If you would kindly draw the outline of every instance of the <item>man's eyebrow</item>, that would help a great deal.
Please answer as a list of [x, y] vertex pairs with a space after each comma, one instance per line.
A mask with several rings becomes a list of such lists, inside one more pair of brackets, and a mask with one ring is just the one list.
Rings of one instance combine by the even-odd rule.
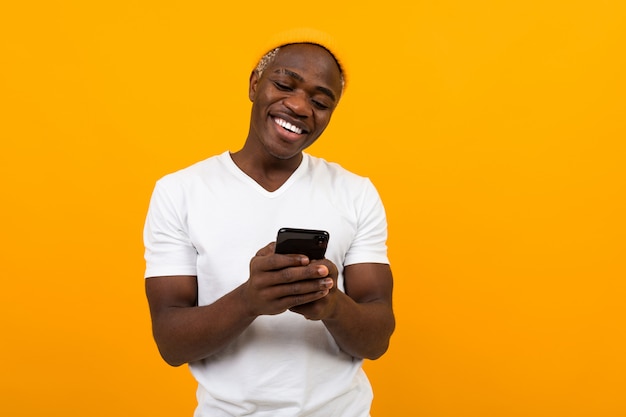
[[[299, 74], [287, 69], [281, 68], [275, 70], [274, 73], [287, 75], [292, 78], [298, 81], [304, 81], [304, 78]], [[317, 86], [315, 89], [328, 96], [334, 101], [336, 101], [336, 96], [333, 91], [328, 88], [321, 86]]]
[[275, 73], [279, 73], [285, 74], [299, 81], [304, 81], [303, 77], [299, 74], [287, 69], [281, 68], [280, 68], [276, 70]]
[[315, 88], [322, 93], [328, 96], [334, 101], [336, 101], [336, 97], [334, 93], [329, 89], [325, 87], [319, 86]]

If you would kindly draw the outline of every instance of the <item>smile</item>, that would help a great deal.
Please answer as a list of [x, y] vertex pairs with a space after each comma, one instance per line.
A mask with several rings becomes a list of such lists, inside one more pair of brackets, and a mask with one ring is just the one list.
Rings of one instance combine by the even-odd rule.
[[297, 134], [301, 134], [304, 132], [303, 129], [299, 128], [284, 120], [279, 118], [274, 118], [274, 122], [278, 125], [285, 129], [289, 131]]

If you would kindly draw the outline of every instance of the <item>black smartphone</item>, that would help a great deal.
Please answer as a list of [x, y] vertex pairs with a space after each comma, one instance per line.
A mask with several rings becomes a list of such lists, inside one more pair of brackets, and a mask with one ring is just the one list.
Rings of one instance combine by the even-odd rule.
[[286, 228], [282, 228], [278, 232], [276, 242], [275, 253], [284, 254], [305, 254], [310, 260], [323, 259], [326, 251], [329, 239], [329, 235], [328, 231], [308, 229]]

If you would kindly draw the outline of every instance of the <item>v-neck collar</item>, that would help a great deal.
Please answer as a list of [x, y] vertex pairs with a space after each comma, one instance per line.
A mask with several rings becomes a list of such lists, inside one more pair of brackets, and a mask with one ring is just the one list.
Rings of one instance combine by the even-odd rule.
[[262, 195], [268, 198], [275, 198], [281, 195], [307, 171], [310, 162], [309, 155], [303, 152], [302, 160], [297, 168], [279, 188], [273, 191], [268, 191], [238, 167], [233, 160], [230, 151], [227, 151], [220, 155], [220, 159], [229, 171], [236, 177], [247, 184], [251, 188]]

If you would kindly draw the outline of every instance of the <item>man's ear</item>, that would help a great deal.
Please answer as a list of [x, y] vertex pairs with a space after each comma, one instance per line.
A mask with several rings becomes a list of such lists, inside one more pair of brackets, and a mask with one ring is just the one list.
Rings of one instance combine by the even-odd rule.
[[249, 98], [251, 102], [254, 102], [254, 98], [256, 94], [257, 88], [258, 83], [260, 78], [258, 72], [255, 70], [253, 70], [250, 76], [249, 83]]

